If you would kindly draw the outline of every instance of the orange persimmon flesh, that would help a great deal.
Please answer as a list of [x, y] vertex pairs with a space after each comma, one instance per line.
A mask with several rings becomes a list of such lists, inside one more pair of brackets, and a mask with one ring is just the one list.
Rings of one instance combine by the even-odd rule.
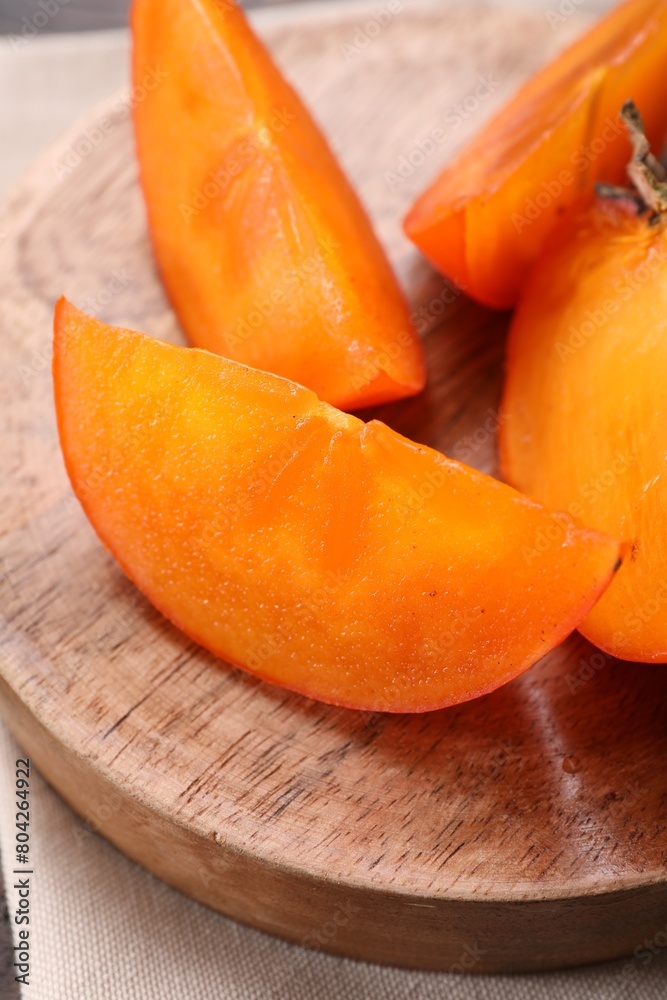
[[620, 545], [601, 534], [579, 529], [501, 483], [408, 440], [377, 421], [367, 423], [336, 410], [299, 385], [203, 351], [171, 346], [142, 334], [109, 327], [61, 300], [56, 309], [53, 371], [60, 440], [72, 485], [97, 533], [131, 579], [163, 614], [207, 649], [265, 679], [324, 701], [367, 710], [424, 711], [459, 702], [492, 690], [527, 668], [574, 629], [609, 583], [617, 564]]
[[631, 148], [616, 112], [631, 97], [642, 111], [651, 145], [660, 149], [667, 133], [667, 104], [661, 84], [667, 65], [667, 2], [663, 0], [630, 0], [611, 11], [584, 36], [521, 88], [513, 99], [474, 138], [414, 204], [405, 220], [405, 231], [431, 262], [472, 297], [493, 308], [514, 307], [528, 272], [564, 210], [575, 212], [592, 200], [595, 182], [622, 183]]
[[608, 653], [634, 661], [667, 662], [667, 220], [638, 215], [634, 202], [600, 200], [581, 217], [575, 230], [561, 234], [533, 271], [511, 327], [501, 427], [501, 461], [506, 480], [530, 495], [569, 514], [582, 523], [609, 532], [631, 544], [631, 551], [610, 588], [579, 628], [584, 635]]
[[314, 121], [250, 28], [240, 7], [231, 0], [135, 0], [133, 11], [133, 79], [143, 98], [135, 102], [134, 119], [141, 180], [154, 250], [169, 297], [193, 345], [300, 382], [337, 407], [358, 408], [415, 394], [425, 385], [425, 370], [421, 343], [412, 326], [406, 302], [364, 210]]

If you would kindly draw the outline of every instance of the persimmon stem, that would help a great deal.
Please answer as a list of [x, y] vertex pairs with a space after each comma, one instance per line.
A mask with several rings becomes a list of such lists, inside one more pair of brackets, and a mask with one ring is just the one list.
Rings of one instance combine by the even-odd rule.
[[628, 130], [633, 150], [632, 158], [627, 169], [628, 175], [646, 207], [656, 214], [667, 213], [667, 171], [658, 159], [652, 154], [641, 115], [633, 101], [629, 100], [624, 104], [620, 114]]
[[647, 207], [642, 197], [637, 192], [625, 187], [600, 182], [596, 184], [596, 193], [600, 198], [619, 201], [632, 202], [637, 213], [641, 214], [645, 212]]

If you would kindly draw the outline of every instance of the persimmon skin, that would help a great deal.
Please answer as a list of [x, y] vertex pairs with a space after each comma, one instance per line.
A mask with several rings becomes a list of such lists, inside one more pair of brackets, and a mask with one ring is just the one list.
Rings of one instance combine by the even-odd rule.
[[411, 395], [423, 389], [426, 375], [421, 342], [413, 328], [406, 301], [362, 206], [312, 117], [251, 29], [235, 0], [135, 0], [132, 13], [134, 82], [138, 88], [152, 72], [159, 80], [134, 107], [136, 146], [153, 248], [166, 289], [188, 338], [196, 346], [281, 375], [309, 387], [322, 398], [345, 409], [361, 408]]
[[599, 200], [580, 218], [574, 230], [558, 232], [552, 250], [544, 254], [530, 276], [510, 330], [500, 435], [501, 464], [506, 481], [544, 503], [567, 512], [579, 521], [626, 541], [631, 552], [610, 587], [579, 628], [586, 637], [608, 653], [632, 661], [667, 662], [667, 222], [638, 215], [634, 202]]
[[631, 97], [642, 113], [651, 145], [660, 150], [667, 134], [667, 106], [659, 82], [667, 64], [667, 2], [663, 0], [629, 0], [614, 9], [579, 40], [525, 84], [501, 111], [473, 138], [416, 201], [403, 222], [406, 233], [433, 264], [473, 298], [492, 308], [507, 309], [515, 306], [528, 273], [566, 210], [573, 214], [590, 204], [596, 183], [622, 184], [631, 148], [618, 115], [621, 106]]
[[[129, 577], [161, 612], [203, 647], [265, 679], [323, 701], [371, 711], [424, 711], [463, 701], [492, 690], [523, 671], [568, 634], [605, 589], [617, 564], [619, 543], [553, 515], [501, 483], [405, 439], [376, 420], [366, 424], [327, 405], [301, 386], [199, 350], [174, 347], [140, 334], [109, 327], [61, 300], [56, 310], [53, 372], [60, 441], [72, 486], [95, 530]], [[557, 541], [532, 555], [536, 541], [555, 532]]]

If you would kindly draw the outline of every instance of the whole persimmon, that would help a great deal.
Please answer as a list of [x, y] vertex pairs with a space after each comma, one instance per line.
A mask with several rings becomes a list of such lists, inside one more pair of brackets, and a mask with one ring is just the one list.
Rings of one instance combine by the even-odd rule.
[[326, 404], [300, 385], [200, 350], [175, 347], [140, 334], [109, 327], [60, 300], [55, 319], [54, 384], [60, 440], [72, 485], [98, 535], [130, 577], [161, 612], [201, 645], [258, 676], [320, 700], [361, 709], [414, 712], [439, 708], [486, 693], [521, 673], [573, 630], [606, 588], [618, 564], [619, 544], [604, 535], [577, 528], [571, 518], [555, 515], [501, 483], [408, 440], [377, 421], [365, 423]]
[[416, 201], [405, 219], [406, 233], [438, 269], [464, 289], [468, 295], [489, 306], [504, 309], [515, 305], [532, 263], [536, 260], [563, 212], [590, 203], [596, 182], [619, 183], [623, 180], [630, 149], [616, 110], [631, 97], [642, 109], [650, 142], [659, 147], [667, 134], [667, 104], [661, 84], [667, 64], [667, 0], [629, 0], [612, 11], [579, 40], [525, 84], [508, 104], [473, 138]]
[[667, 662], [667, 186], [661, 166], [651, 157], [631, 106], [624, 113], [634, 132], [636, 154], [631, 174], [636, 184], [635, 192], [606, 189], [574, 227], [561, 232], [533, 269], [511, 327], [500, 431], [502, 468], [506, 479], [519, 489], [586, 524], [627, 541], [631, 552], [609, 589], [579, 627], [585, 636], [607, 652], [629, 660]]
[[[251, 29], [238, 3], [232, 0], [135, 0], [132, 15], [134, 85], [145, 93], [133, 110], [140, 174], [153, 246], [165, 287], [186, 334], [196, 346], [298, 381], [332, 404], [351, 410], [418, 393], [426, 382], [422, 345], [412, 326], [407, 304], [363, 207], [310, 113]], [[157, 82], [143, 86], [150, 74]]]

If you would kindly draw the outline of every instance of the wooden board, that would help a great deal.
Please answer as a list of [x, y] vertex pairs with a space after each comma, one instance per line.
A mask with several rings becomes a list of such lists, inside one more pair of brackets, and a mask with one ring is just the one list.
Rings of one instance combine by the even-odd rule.
[[[188, 641], [151, 608], [102, 549], [71, 493], [60, 456], [53, 414], [49, 371], [51, 307], [60, 292], [106, 319], [176, 341], [181, 338], [154, 271], [137, 183], [126, 104], [116, 99], [63, 139], [24, 180], [0, 214], [0, 376], [3, 400], [0, 511], [1, 663], [0, 700], [7, 723], [48, 780], [98, 831], [152, 872], [185, 893], [243, 922], [307, 945], [350, 956], [427, 969], [518, 970], [566, 966], [628, 954], [667, 924], [667, 672], [662, 668], [617, 663], [576, 636], [506, 688], [464, 706], [420, 717], [371, 715], [327, 707], [262, 683], [216, 660]], [[375, 411], [397, 429], [487, 471], [492, 471], [506, 319], [470, 304], [434, 275], [400, 234], [399, 220], [412, 195], [525, 75], [582, 28], [577, 14], [553, 31], [542, 11], [468, 6], [410, 7], [402, 3], [379, 33], [368, 27], [375, 15], [357, 7], [305, 8], [257, 19], [276, 54], [308, 97], [363, 193], [426, 331], [430, 386], [419, 398]], [[430, 152], [423, 140], [445, 120], [446, 140]], [[481, 76], [491, 93], [474, 96]]]

